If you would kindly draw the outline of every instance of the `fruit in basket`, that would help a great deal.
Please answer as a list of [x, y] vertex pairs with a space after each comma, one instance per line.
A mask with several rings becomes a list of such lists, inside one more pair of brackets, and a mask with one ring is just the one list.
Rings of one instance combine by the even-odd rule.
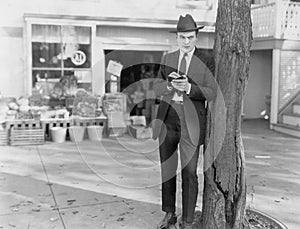
[[73, 112], [72, 110], [73, 115], [76, 115], [86, 117], [95, 117], [96, 113], [96, 110], [98, 102], [97, 98], [95, 96], [91, 95], [87, 92], [86, 91], [81, 89], [76, 94], [74, 101]]
[[53, 98], [57, 98], [58, 99], [62, 97], [63, 95], [63, 87], [61, 83], [59, 82], [57, 83], [55, 83], [53, 90], [51, 94], [52, 99]]
[[20, 112], [28, 112], [30, 108], [29, 105], [21, 105], [19, 108]]
[[29, 106], [29, 99], [24, 97], [20, 97], [17, 101], [16, 103], [20, 106]]
[[4, 115], [5, 113], [5, 116], [8, 110], [9, 112], [9, 106], [8, 108], [7, 104], [3, 103], [4, 104], [0, 104], [0, 114]]
[[31, 113], [27, 112], [18, 112], [15, 117], [17, 118], [15, 119], [33, 119], [33, 117]]
[[8, 105], [11, 110], [13, 110], [17, 111], [19, 108], [18, 104], [14, 102], [10, 102]]
[[9, 110], [8, 112], [7, 110], [7, 115], [15, 115], [19, 112], [18, 111], [14, 110]]
[[18, 112], [19, 111], [13, 110], [9, 110], [8, 112], [7, 110], [7, 114], [6, 118], [9, 119], [15, 119]]

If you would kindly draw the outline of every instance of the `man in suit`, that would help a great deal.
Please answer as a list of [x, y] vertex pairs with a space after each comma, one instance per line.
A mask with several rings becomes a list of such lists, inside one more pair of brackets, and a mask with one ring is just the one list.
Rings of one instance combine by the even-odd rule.
[[178, 160], [178, 148], [180, 153], [182, 182], [182, 222], [179, 227], [186, 229], [191, 229], [194, 215], [198, 192], [198, 185], [197, 168], [199, 153], [199, 147], [204, 143], [206, 122], [206, 111], [205, 102], [214, 99], [216, 95], [216, 84], [211, 72], [203, 61], [203, 54], [196, 46], [198, 31], [205, 26], [198, 27], [191, 15], [187, 14], [186, 16], [180, 16], [175, 33], [179, 49], [174, 52], [166, 54], [163, 58], [158, 76], [154, 83], [154, 93], [161, 98], [157, 114], [157, 118], [153, 123], [153, 139], [159, 139], [159, 148], [161, 165], [162, 183], [162, 209], [166, 214], [162, 221], [159, 223], [157, 228], [173, 228], [177, 221], [177, 217], [175, 212], [176, 194], [176, 175]]

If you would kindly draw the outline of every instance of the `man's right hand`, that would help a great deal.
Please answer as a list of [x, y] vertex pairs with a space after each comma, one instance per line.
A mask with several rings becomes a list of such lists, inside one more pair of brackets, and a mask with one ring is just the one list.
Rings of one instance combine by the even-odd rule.
[[175, 72], [173, 72], [169, 74], [168, 77], [168, 81], [170, 82], [174, 79], [178, 79], [179, 77], [183, 77], [181, 75]]

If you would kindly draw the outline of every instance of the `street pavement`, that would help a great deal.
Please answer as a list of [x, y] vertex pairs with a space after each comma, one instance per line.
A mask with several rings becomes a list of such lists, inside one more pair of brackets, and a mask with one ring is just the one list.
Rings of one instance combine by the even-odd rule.
[[[0, 228], [41, 229], [48, 228], [69, 229], [90, 228], [94, 229], [103, 228], [120, 229], [118, 228], [139, 229], [154, 228], [157, 223], [163, 216], [160, 204], [160, 169], [158, 159], [158, 142], [151, 140], [138, 140], [126, 135], [120, 138], [103, 138], [101, 142], [92, 142], [87, 140], [76, 143], [68, 141], [61, 143], [46, 142], [44, 145], [11, 147], [5, 146], [0, 146]], [[300, 229], [300, 143], [299, 139], [280, 134], [269, 130], [267, 122], [262, 120], [247, 120], [243, 122], [242, 129], [245, 150], [247, 187], [247, 207], [257, 209], [270, 215], [287, 225], [289, 229]], [[196, 209], [201, 211], [203, 181], [202, 160], [200, 157], [198, 170], [200, 190]], [[180, 214], [181, 198], [179, 191], [177, 197], [178, 214]], [[180, 176], [177, 183], [180, 191]]]

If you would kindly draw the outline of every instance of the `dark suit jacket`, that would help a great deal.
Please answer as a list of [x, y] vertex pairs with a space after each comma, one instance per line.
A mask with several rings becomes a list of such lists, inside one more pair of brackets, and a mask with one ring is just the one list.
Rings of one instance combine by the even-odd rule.
[[[211, 72], [204, 62], [207, 62], [204, 55], [200, 50], [196, 48], [190, 63], [187, 75], [188, 76], [188, 80], [191, 84], [191, 90], [189, 95], [183, 93], [184, 109], [185, 118], [190, 138], [193, 144], [200, 145], [204, 143], [206, 128], [206, 114], [205, 101], [210, 101], [215, 98], [217, 90], [217, 85]], [[162, 125], [166, 117], [167, 112], [170, 105], [170, 102], [175, 92], [174, 90], [171, 91], [167, 89], [167, 78], [170, 73], [174, 71], [177, 72], [179, 55], [179, 50], [168, 54], [163, 57], [158, 76], [154, 83], [154, 91], [156, 95], [161, 97], [161, 101], [157, 113], [157, 118], [153, 123], [153, 138], [157, 139], [161, 131]]]

